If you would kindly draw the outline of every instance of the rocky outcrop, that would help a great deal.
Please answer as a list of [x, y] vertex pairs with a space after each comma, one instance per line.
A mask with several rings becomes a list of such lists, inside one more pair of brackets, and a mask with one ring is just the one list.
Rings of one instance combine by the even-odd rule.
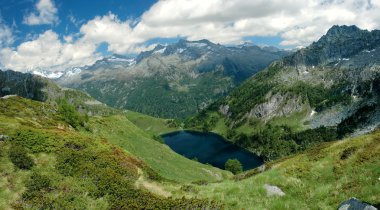
[[0, 97], [8, 95], [12, 95], [14, 94], [23, 97], [35, 100], [42, 101], [46, 100], [46, 95], [42, 89], [47, 85], [47, 80], [31, 74], [25, 74], [20, 72], [10, 71], [11, 70], [5, 71], [0, 71]]
[[363, 202], [355, 198], [352, 198], [340, 204], [338, 210], [377, 210], [377, 208], [369, 204]]
[[287, 116], [293, 113], [300, 112], [305, 109], [306, 105], [303, 101], [301, 97], [289, 94], [285, 94], [277, 93], [273, 95], [271, 93], [266, 97], [267, 101], [263, 103], [256, 105], [248, 114], [248, 119], [253, 117], [264, 120], [268, 120], [277, 117]]
[[219, 112], [225, 116], [228, 117], [230, 116], [229, 109], [229, 105], [221, 105], [219, 108]]

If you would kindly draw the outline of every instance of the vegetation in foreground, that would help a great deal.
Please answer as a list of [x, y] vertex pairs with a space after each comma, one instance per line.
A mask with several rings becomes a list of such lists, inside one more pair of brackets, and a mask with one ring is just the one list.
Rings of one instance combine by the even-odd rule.
[[[376, 204], [380, 199], [380, 183], [378, 179], [380, 160], [380, 131], [356, 138], [323, 143], [303, 153], [267, 163], [265, 171], [261, 172], [257, 169], [241, 173], [230, 179], [219, 170], [193, 161], [175, 156], [163, 156], [157, 160], [158, 155], [169, 151], [165, 146], [151, 139], [151, 134], [145, 133], [129, 122], [125, 116], [91, 117], [86, 125], [90, 132], [81, 127], [76, 130], [63, 121], [60, 115], [55, 115], [53, 108], [41, 103], [15, 97], [0, 101], [0, 133], [10, 136], [10, 140], [1, 141], [0, 160], [0, 209], [19, 208], [51, 208], [68, 209], [73, 208], [88, 209], [153, 208], [221, 208], [221, 204], [228, 209], [249, 209], [253, 204], [259, 209], [334, 209], [343, 201], [353, 196], [368, 203]], [[283, 196], [268, 196], [265, 188], [266, 184], [278, 186], [286, 194]], [[124, 147], [126, 151], [109, 142], [115, 142]], [[218, 172], [221, 180], [214, 182]], [[174, 183], [168, 179], [178, 177]], [[196, 175], [189, 178], [190, 171]], [[160, 165], [154, 169], [153, 164]], [[135, 157], [141, 155], [142, 160]], [[211, 174], [208, 180], [206, 174]], [[202, 175], [201, 171], [207, 172]]]
[[104, 117], [95, 117], [89, 120], [89, 124], [94, 136], [98, 136], [106, 138], [112, 143], [119, 146], [134, 155], [140, 158], [159, 174], [165, 178], [171, 180], [190, 183], [191, 182], [203, 180], [208, 181], [216, 181], [221, 180], [226, 177], [230, 176], [230, 173], [186, 158], [174, 152], [166, 145], [152, 139], [152, 135], [144, 132], [128, 120], [126, 116], [119, 115]]
[[[323, 143], [300, 154], [291, 156], [274, 162], [267, 163], [265, 171], [260, 173], [258, 169], [251, 170], [235, 176], [234, 179], [227, 180], [217, 183], [209, 183], [206, 185], [187, 185], [188, 193], [199, 198], [210, 198], [224, 203], [227, 209], [252, 209], [253, 204], [257, 209], [337, 209], [340, 203], [352, 197], [356, 197], [360, 200], [374, 205], [379, 204], [380, 198], [380, 182], [379, 178], [380, 172], [380, 131], [376, 131], [375, 133], [354, 138], [350, 138], [338, 141]], [[286, 194], [283, 196], [269, 196], [265, 188], [265, 184], [277, 186]]]
[[241, 164], [239, 160], [235, 159], [230, 159], [226, 161], [225, 165], [225, 169], [232, 172], [233, 174], [237, 174], [242, 172], [243, 170], [242, 164]]
[[96, 136], [80, 127], [75, 129], [63, 120], [64, 116], [57, 113], [54, 107], [47, 104], [17, 97], [13, 97], [6, 99], [0, 99], [0, 133], [9, 136], [9, 139], [0, 141], [0, 209], [135, 209], [139, 208], [152, 209], [220, 208], [220, 204], [212, 201], [199, 199], [171, 198], [151, 192], [145, 188], [137, 186], [138, 180], [155, 180], [160, 183], [164, 178], [158, 174], [142, 161], [119, 147], [112, 144], [106, 138]]

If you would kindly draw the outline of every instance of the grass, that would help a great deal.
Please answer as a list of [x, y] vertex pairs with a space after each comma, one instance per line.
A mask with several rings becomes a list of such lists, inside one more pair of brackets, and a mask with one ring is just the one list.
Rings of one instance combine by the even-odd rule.
[[[352, 197], [374, 204], [380, 200], [380, 183], [379, 179], [380, 171], [380, 131], [375, 133], [352, 139], [328, 143], [322, 146], [310, 150], [302, 154], [293, 156], [280, 161], [273, 164], [271, 169], [260, 174], [239, 181], [229, 180], [218, 183], [212, 183], [205, 186], [195, 186], [196, 192], [193, 196], [204, 198], [210, 198], [224, 202], [229, 209], [251, 209], [253, 204], [256, 209], [336, 209], [340, 203]], [[278, 186], [287, 194], [283, 197], [274, 196], [268, 197], [264, 188], [264, 184], [269, 184]], [[347, 159], [341, 160], [343, 151], [352, 147], [358, 148]]]
[[[165, 174], [170, 174], [170, 170], [182, 180], [190, 181], [199, 179], [214, 180], [228, 174], [221, 170], [185, 159], [151, 139], [151, 135], [146, 133], [128, 121], [123, 115], [90, 120], [108, 124], [90, 124], [84, 128], [74, 129], [60, 119], [52, 105], [16, 97], [8, 99], [0, 99], [0, 134], [11, 136], [10, 140], [0, 141], [0, 209], [134, 209], [138, 208], [151, 209], [171, 209], [216, 208], [219, 204], [209, 200], [191, 199], [175, 199], [159, 194], [160, 190], [153, 180], [161, 184], [165, 180], [143, 161], [131, 153], [146, 152], [145, 157], [164, 153], [163, 157], [173, 157], [156, 163], [167, 170]], [[34, 165], [29, 169], [18, 169], [9, 159], [9, 148], [16, 146], [25, 149], [27, 156], [33, 159]], [[109, 129], [106, 133], [117, 133], [119, 138], [129, 139], [132, 152], [127, 152], [109, 141], [105, 136], [95, 134], [97, 129]], [[189, 168], [181, 175], [184, 166], [194, 167], [191, 174]], [[174, 165], [166, 168], [166, 164], [172, 164], [176, 161], [183, 166]], [[145, 175], [142, 181], [139, 171]], [[85, 129], [94, 129], [93, 134]], [[157, 192], [150, 192], [154, 188]], [[197, 176], [198, 171], [203, 173]], [[164, 182], [171, 184], [175, 182]]]
[[125, 114], [129, 121], [130, 121], [138, 127], [148, 133], [154, 135], [160, 135], [178, 130], [179, 128], [173, 125], [171, 127], [170, 123], [171, 119], [166, 119], [151, 117], [151, 116], [136, 112], [130, 111], [126, 111]]
[[19, 199], [24, 190], [24, 181], [29, 174], [29, 172], [19, 170], [17, 171], [7, 156], [4, 154], [6, 149], [8, 149], [4, 142], [0, 142], [1, 153], [0, 158], [0, 209], [10, 209], [12, 204]]
[[[232, 179], [229, 173], [185, 158], [173, 152], [166, 146], [152, 139], [152, 133], [148, 133], [136, 126], [124, 115], [91, 118], [88, 127], [91, 131], [77, 131], [65, 125], [55, 117], [54, 109], [45, 104], [15, 97], [7, 100], [0, 99], [0, 133], [14, 137], [12, 141], [0, 142], [0, 209], [28, 208], [40, 209], [48, 206], [58, 209], [93, 209], [122, 208], [124, 204], [146, 205], [161, 202], [174, 202], [173, 198], [196, 198], [201, 201], [214, 200], [224, 204], [226, 209], [296, 209], [336, 209], [340, 203], [352, 197], [374, 204], [380, 201], [380, 130], [371, 134], [339, 141], [323, 143], [302, 153], [286, 157], [276, 161], [266, 163], [266, 171], [259, 173], [248, 172], [238, 175], [239, 179]], [[35, 163], [31, 170], [21, 170], [15, 167], [9, 159], [7, 154], [11, 144], [18, 144], [27, 148]], [[46, 177], [51, 181], [49, 188], [40, 190], [37, 194], [27, 194], [29, 185], [33, 184], [30, 178], [37, 173]], [[274, 196], [268, 197], [264, 184], [276, 185], [286, 193], [284, 197]], [[163, 177], [177, 182], [151, 178], [154, 171]], [[130, 193], [136, 193], [137, 197], [130, 197]], [[208, 180], [204, 182], [193, 183], [200, 180]], [[192, 208], [181, 206], [185, 209]]]
[[307, 118], [308, 110], [304, 109], [302, 110], [304, 111], [292, 113], [290, 116], [280, 117], [276, 117], [270, 120], [270, 122], [272, 125], [276, 125], [280, 126], [281, 125], [285, 125], [291, 128], [293, 129], [291, 130], [297, 131], [297, 132], [305, 130], [307, 128], [304, 124], [303, 121], [304, 123], [305, 118]]
[[146, 133], [129, 121], [127, 117], [118, 115], [109, 117], [95, 118], [90, 121], [93, 132], [95, 135], [105, 137], [111, 142], [121, 147], [130, 153], [142, 159], [158, 173], [166, 179], [189, 183], [190, 182], [202, 180], [213, 181], [221, 180], [225, 177], [229, 176], [230, 173], [186, 158], [174, 152], [167, 146], [152, 139], [150, 135]]

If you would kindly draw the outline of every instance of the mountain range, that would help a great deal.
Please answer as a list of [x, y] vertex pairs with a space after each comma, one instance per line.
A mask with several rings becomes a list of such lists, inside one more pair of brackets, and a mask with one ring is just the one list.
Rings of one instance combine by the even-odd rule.
[[[232, 47], [215, 44], [206, 40], [194, 41], [181, 40], [176, 44], [158, 45], [151, 51], [143, 52], [134, 58], [121, 55], [114, 55], [101, 59], [91, 66], [77, 67], [61, 73], [38, 70], [33, 74], [7, 70], [0, 73], [0, 209], [249, 209], [253, 206], [258, 209], [342, 209], [354, 206], [372, 209], [379, 208], [379, 200], [380, 126], [380, 30], [362, 30], [355, 26], [332, 26], [325, 35], [307, 47], [292, 52], [246, 44]], [[185, 129], [212, 132], [222, 135], [229, 141], [254, 153], [265, 161], [260, 167], [237, 174], [189, 159], [174, 152], [163, 141], [162, 134]], [[159, 116], [172, 119], [154, 118]]]
[[166, 45], [157, 45], [153, 50], [140, 53], [136, 58], [128, 58], [117, 54], [98, 61], [93, 65], [75, 69], [67, 72], [55, 81], [60, 85], [85, 91], [98, 100], [112, 107], [132, 110], [158, 117], [183, 119], [203, 108], [228, 92], [243, 81], [263, 69], [271, 62], [288, 54], [290, 52], [269, 47], [260, 47], [249, 44], [229, 47], [213, 43], [207, 40], [193, 41], [181, 40], [177, 43]]
[[[276, 130], [282, 130], [279, 138], [284, 140], [284, 136], [305, 131], [316, 131], [324, 127], [334, 130], [338, 138], [347, 135], [357, 135], [367, 133], [377, 128], [380, 123], [379, 97], [380, 45], [380, 31], [376, 30], [372, 31], [362, 30], [355, 26], [333, 26], [326, 34], [309, 46], [272, 63], [264, 70], [250, 78], [241, 85], [233, 90], [230, 94], [214, 103], [187, 121], [187, 126], [213, 131], [222, 134], [238, 144], [258, 153], [269, 153], [265, 156], [281, 156], [286, 154], [272, 154], [274, 138], [279, 137], [268, 137], [267, 147], [258, 142], [259, 137], [264, 131], [273, 130], [276, 125]], [[290, 147], [289, 152], [306, 140], [292, 136], [293, 141], [281, 141]], [[297, 144], [291, 146], [289, 142]]]

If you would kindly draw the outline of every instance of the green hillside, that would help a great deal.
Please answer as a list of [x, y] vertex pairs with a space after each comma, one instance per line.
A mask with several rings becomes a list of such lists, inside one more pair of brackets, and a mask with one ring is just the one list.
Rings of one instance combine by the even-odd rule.
[[180, 129], [180, 122], [176, 120], [168, 119], [157, 118], [147, 115], [141, 113], [135, 112], [129, 110], [124, 112], [125, 115], [128, 119], [130, 121], [135, 125], [146, 132], [147, 133], [154, 135], [160, 135], [174, 131]]
[[[353, 197], [373, 205], [379, 205], [380, 195], [380, 183], [379, 179], [380, 169], [380, 130], [375, 133], [348, 139], [325, 143], [299, 154], [291, 156], [272, 162], [267, 162], [264, 167], [247, 171], [232, 178], [213, 183], [191, 184], [168, 186], [159, 186], [170, 191], [174, 197], [201, 198], [213, 199], [222, 203], [226, 209], [253, 209], [276, 209], [337, 209], [340, 203]], [[278, 187], [285, 195], [269, 195], [265, 187], [267, 185]]]
[[[379, 204], [380, 198], [380, 182], [379, 178], [380, 172], [380, 130], [375, 133], [351, 139], [322, 144], [301, 154], [293, 156], [274, 162], [267, 164], [267, 171], [254, 175], [251, 171], [243, 175], [236, 177], [236, 180], [230, 180], [219, 183], [210, 184], [205, 186], [195, 186], [194, 195], [204, 198], [210, 198], [222, 201], [228, 205], [230, 209], [249, 209], [254, 205], [256, 209], [336, 209], [340, 203], [352, 197], [355, 197], [363, 201], [373, 204]], [[268, 196], [264, 186], [266, 184], [278, 186], [286, 195], [282, 197], [278, 196]]]
[[372, 131], [379, 126], [380, 119], [379, 98], [379, 73], [373, 73], [374, 69], [378, 69], [379, 47], [379, 30], [370, 31], [362, 30], [355, 26], [333, 26], [317, 41], [308, 46], [272, 63], [264, 70], [256, 74], [231, 91], [228, 95], [220, 99], [187, 120], [184, 127], [191, 129], [198, 129], [217, 132], [236, 144], [262, 156], [265, 160], [274, 160], [309, 148], [319, 143], [343, 138], [352, 135], [361, 135]]
[[[139, 150], [142, 157], [144, 149], [135, 148], [140, 144], [132, 144], [128, 146], [134, 146], [130, 153], [111, 143], [115, 141], [95, 134], [97, 129], [97, 122], [118, 119], [118, 117], [101, 118], [91, 119], [83, 125], [74, 128], [65, 122], [66, 117], [72, 116], [56, 110], [51, 104], [33, 101], [15, 96], [0, 99], [0, 163], [0, 209], [124, 209], [147, 208], [160, 209], [217, 207], [218, 203], [197, 199], [180, 199], [168, 198], [160, 194], [149, 192], [144, 186], [152, 180], [159, 182], [171, 178], [170, 176], [164, 177], [154, 171], [149, 165], [131, 153]], [[161, 161], [165, 164], [177, 158], [179, 165], [193, 168], [191, 178], [188, 173], [172, 173], [179, 176], [178, 179], [192, 181], [200, 179], [213, 180], [217, 173], [222, 173], [221, 171], [186, 159], [150, 139], [148, 135], [134, 126], [124, 117], [120, 117], [119, 123], [126, 123], [117, 132], [129, 133], [124, 139], [134, 138], [130, 141], [142, 139], [148, 144], [156, 145], [150, 149], [151, 154], [168, 153], [163, 158], [169, 157], [173, 159]], [[174, 168], [166, 168], [165, 173], [169, 174], [170, 169], [174, 171]], [[198, 177], [193, 174], [204, 171]], [[117, 131], [111, 127], [109, 132]], [[162, 164], [155, 161], [156, 165]]]
[[154, 170], [165, 178], [182, 182], [188, 182], [204, 180], [211, 181], [221, 180], [229, 175], [229, 173], [215, 168], [186, 158], [174, 152], [166, 145], [152, 139], [152, 136], [146, 133], [130, 122], [125, 116], [115, 115], [116, 116], [102, 117], [96, 117], [91, 119], [89, 123], [92, 131], [95, 136], [104, 137], [114, 144], [119, 146], [127, 151], [143, 160]]

